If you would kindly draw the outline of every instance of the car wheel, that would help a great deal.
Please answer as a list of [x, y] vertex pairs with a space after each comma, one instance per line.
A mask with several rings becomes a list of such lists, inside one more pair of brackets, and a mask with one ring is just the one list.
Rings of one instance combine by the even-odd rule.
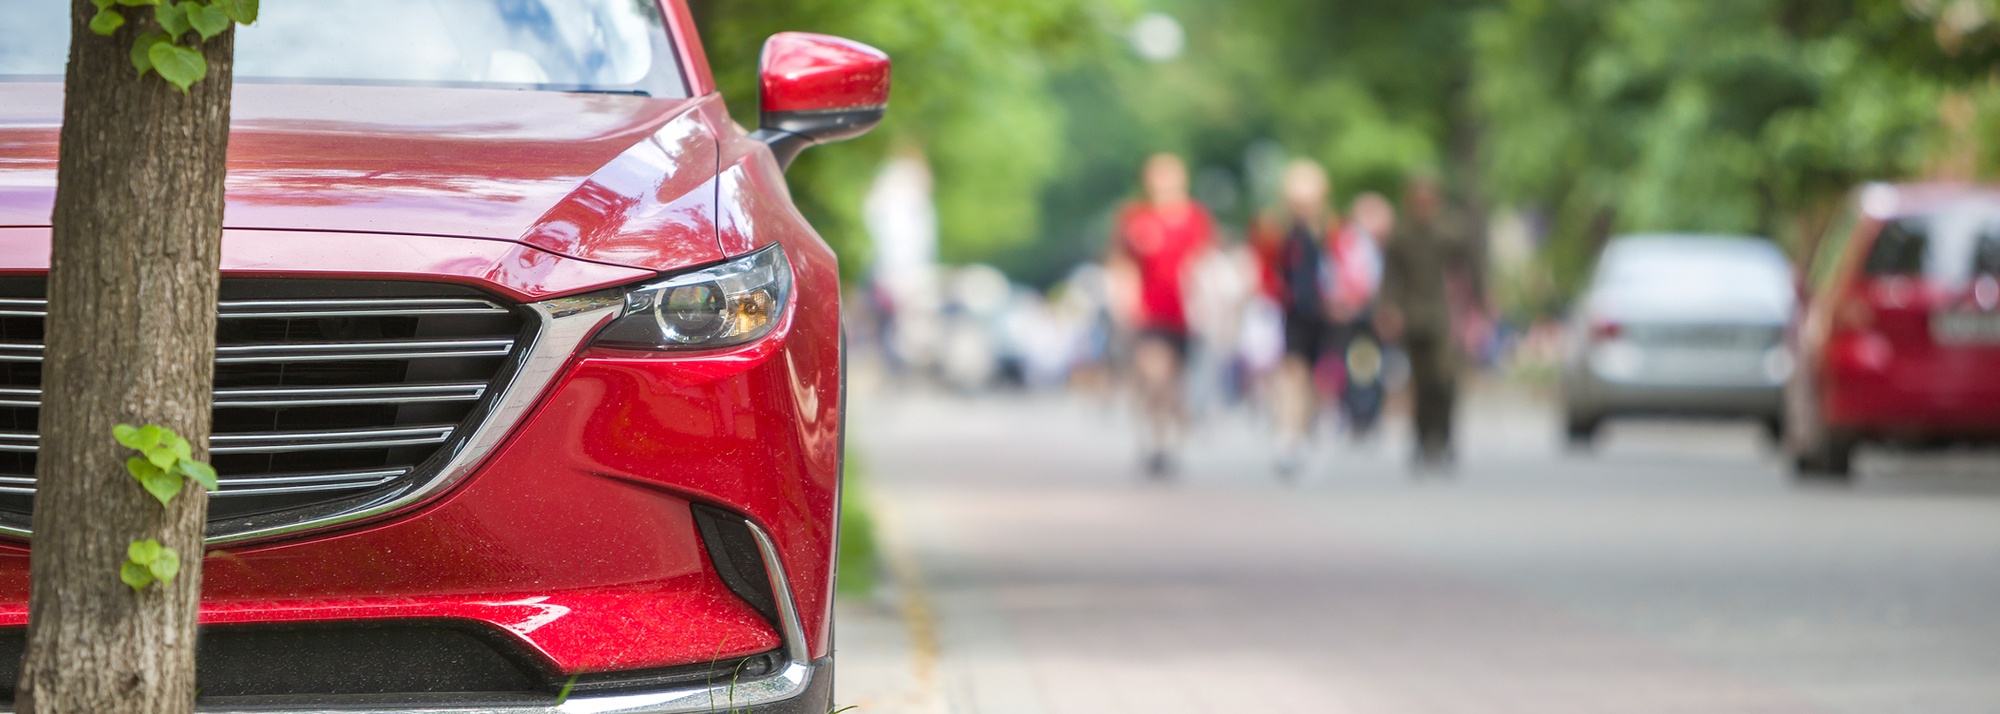
[[1850, 483], [1853, 478], [1852, 460], [1856, 445], [1852, 438], [1833, 434], [1825, 434], [1816, 442], [1794, 453], [1794, 477], [1801, 481], [1836, 483]]
[[1783, 417], [1779, 416], [1771, 416], [1763, 419], [1762, 424], [1767, 443], [1775, 449], [1782, 449], [1786, 442], [1787, 426]]
[[1785, 444], [1791, 453], [1794, 479], [1801, 482], [1846, 483], [1852, 481], [1852, 458], [1856, 443], [1854, 436], [1832, 428], [1821, 420], [1806, 379], [1796, 374], [1786, 390], [1786, 409], [1779, 421]]
[[1566, 444], [1573, 449], [1581, 451], [1588, 450], [1594, 447], [1597, 435], [1602, 422], [1602, 417], [1571, 415], [1566, 419], [1565, 438]]

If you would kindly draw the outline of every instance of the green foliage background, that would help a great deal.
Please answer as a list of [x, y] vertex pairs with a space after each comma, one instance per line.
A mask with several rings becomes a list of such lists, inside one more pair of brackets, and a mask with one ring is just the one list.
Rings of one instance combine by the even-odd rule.
[[764, 39], [779, 31], [800, 30], [843, 36], [878, 46], [895, 58], [890, 113], [881, 128], [852, 145], [806, 152], [790, 171], [800, 206], [843, 255], [843, 270], [851, 277], [865, 267], [865, 239], [859, 213], [861, 199], [886, 153], [902, 146], [922, 149], [932, 164], [946, 260], [982, 260], [1025, 242], [1041, 232], [1039, 196], [1061, 164], [1065, 110], [1048, 88], [1052, 73], [1092, 57], [1127, 16], [1129, 1], [1087, 2], [1076, 0], [986, 0], [960, 3], [929, 0], [876, 0], [860, 3], [819, 0], [695, 0], [691, 2], [719, 85], [742, 122], [755, 121], [757, 59]]
[[[944, 258], [989, 261], [1032, 283], [1052, 281], [1077, 260], [1100, 254], [1114, 206], [1132, 193], [1135, 168], [1150, 151], [1180, 151], [1201, 170], [1197, 190], [1237, 226], [1270, 199], [1270, 188], [1245, 166], [1254, 146], [1274, 146], [1327, 163], [1343, 199], [1367, 188], [1391, 192], [1413, 171], [1442, 175], [1468, 210], [1517, 207], [1540, 219], [1539, 278], [1519, 301], [1556, 302], [1572, 288], [1607, 234], [1629, 231], [1709, 231], [1772, 236], [1806, 253], [1846, 192], [1865, 180], [1918, 178], [1951, 164], [1990, 177], [2000, 165], [2000, 0], [1290, 0], [1220, 3], [1197, 0], [881, 0], [865, 3], [694, 0], [708, 49], [726, 94], [745, 120], [753, 118], [755, 61], [763, 38], [780, 30], [808, 30], [847, 36], [882, 47], [897, 59], [890, 117], [881, 130], [856, 145], [808, 152], [792, 172], [802, 205], [842, 252], [850, 277], [866, 268], [859, 199], [886, 153], [906, 147], [924, 150], [936, 173]], [[1187, 28], [1187, 50], [1177, 59], [1153, 64], [1128, 49], [1126, 30], [1144, 12], [1166, 12]], [[1940, 107], [1953, 100], [1974, 109], [1969, 127], [1942, 122]]]

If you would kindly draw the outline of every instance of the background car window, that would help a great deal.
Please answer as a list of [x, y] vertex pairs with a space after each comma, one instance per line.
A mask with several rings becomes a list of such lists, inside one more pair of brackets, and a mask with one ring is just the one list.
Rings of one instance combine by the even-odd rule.
[[1869, 275], [1880, 276], [1917, 276], [1923, 273], [1929, 233], [1928, 222], [1923, 219], [1910, 218], [1890, 222], [1885, 225], [1871, 248], [1864, 265], [1864, 272]]
[[1980, 236], [1976, 244], [1972, 264], [1972, 275], [1977, 276], [2000, 276], [2000, 231], [1988, 230]]
[[1871, 249], [1863, 268], [1867, 275], [1922, 277], [1940, 286], [1953, 287], [1964, 285], [1976, 276], [2000, 274], [2000, 214], [1979, 210], [1950, 210], [1927, 216], [1904, 218], [1887, 224]]
[[1613, 245], [1600, 264], [1593, 288], [1600, 298], [1616, 304], [1727, 304], [1753, 308], [1760, 314], [1786, 314], [1795, 300], [1790, 266], [1781, 252], [1769, 244], [1727, 239], [1692, 239], [1668, 241], [1632, 241]]
[[[525, 87], [577, 91], [624, 91], [674, 96], [685, 93], [656, 4], [633, 0], [342, 0], [338, 2], [269, 2], [256, 25], [238, 34], [237, 78], [252, 81]], [[49, 78], [63, 74], [68, 46], [66, 4], [58, 2], [35, 2], [0, 16], [0, 32], [11, 38], [0, 46], [0, 75]]]

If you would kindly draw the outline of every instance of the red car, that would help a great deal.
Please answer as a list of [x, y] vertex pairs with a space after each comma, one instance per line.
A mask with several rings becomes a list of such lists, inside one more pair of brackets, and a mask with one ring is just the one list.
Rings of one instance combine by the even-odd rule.
[[1872, 440], [1917, 447], [1956, 443], [2000, 441], [2000, 189], [1949, 185], [1873, 185], [1859, 191], [1851, 230], [1830, 235], [1812, 276], [1811, 297], [1797, 333], [1800, 363], [1787, 392], [1789, 443], [1800, 476], [1848, 480], [1856, 445]]
[[[843, 376], [836, 257], [792, 205], [782, 171], [802, 147], [864, 134], [884, 113], [890, 63], [878, 50], [836, 38], [799, 34], [773, 36], [763, 51], [760, 130], [741, 129], [718, 95], [684, 0], [357, 0], [341, 14], [307, 2], [266, 3], [260, 23], [239, 32], [211, 452], [223, 482], [211, 502], [199, 659], [201, 706], [208, 711], [751, 712], [826, 714], [831, 700], [830, 612], [842, 454]], [[0, 195], [0, 692], [12, 692], [26, 622], [40, 349], [70, 4], [35, 1], [0, 16]]]

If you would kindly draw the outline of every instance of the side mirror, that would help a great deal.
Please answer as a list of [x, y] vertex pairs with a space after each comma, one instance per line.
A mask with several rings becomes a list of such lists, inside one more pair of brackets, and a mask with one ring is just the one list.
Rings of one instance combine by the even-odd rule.
[[814, 145], [851, 139], [865, 134], [883, 119], [889, 92], [890, 60], [885, 53], [868, 45], [836, 37], [809, 33], [787, 32], [774, 35], [764, 45], [760, 65], [760, 127], [753, 136], [769, 144], [780, 166], [787, 167], [803, 149]]

